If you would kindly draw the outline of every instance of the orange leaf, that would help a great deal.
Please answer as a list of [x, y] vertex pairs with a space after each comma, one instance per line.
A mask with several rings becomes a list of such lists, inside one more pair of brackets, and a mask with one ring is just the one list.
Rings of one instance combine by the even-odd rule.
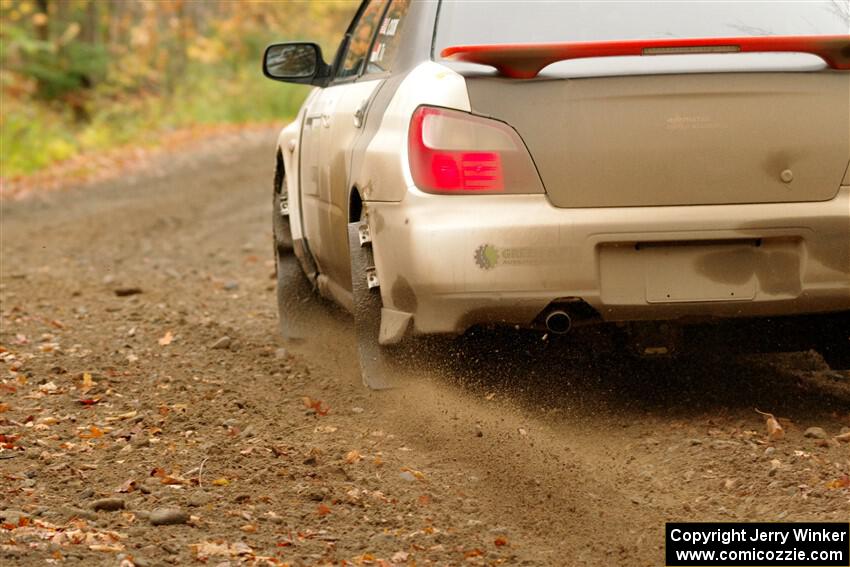
[[93, 439], [102, 437], [104, 434], [104, 432], [96, 426], [92, 425], [89, 429], [89, 432], [83, 432], [79, 434], [79, 437], [85, 439]]
[[501, 537], [497, 537], [494, 541], [494, 545], [498, 547], [500, 547], [508, 545], [508, 542], [506, 538], [499, 536]]
[[229, 480], [225, 478], [219, 478], [217, 479], [212, 481], [213, 486], [226, 486], [230, 484]]
[[188, 483], [188, 481], [175, 475], [169, 475], [164, 469], [157, 467], [149, 475], [160, 478], [161, 483], [168, 485], [180, 484], [184, 484]]
[[418, 497], [418, 504], [424, 506], [429, 505], [431, 502], [431, 498], [428, 494], [423, 494]]
[[850, 488], [850, 476], [845, 475], [828, 483], [827, 484], [827, 488], [832, 489], [846, 488]]
[[320, 400], [315, 400], [310, 397], [304, 397], [303, 400], [304, 405], [309, 409], [313, 409], [318, 415], [323, 416], [327, 415], [330, 408], [326, 405]]
[[484, 552], [481, 550], [476, 548], [465, 552], [464, 555], [465, 558], [477, 557], [483, 555]]
[[173, 341], [173, 335], [171, 331], [166, 331], [166, 333], [159, 339], [158, 340], [159, 345], [163, 346], [167, 346], [168, 345]]
[[331, 509], [327, 506], [323, 504], [320, 504], [317, 508], [317, 513], [319, 516], [323, 516], [327, 515], [331, 513]]
[[10, 410], [12, 408], [9, 405], [4, 403], [0, 403], [0, 413], [3, 413]]

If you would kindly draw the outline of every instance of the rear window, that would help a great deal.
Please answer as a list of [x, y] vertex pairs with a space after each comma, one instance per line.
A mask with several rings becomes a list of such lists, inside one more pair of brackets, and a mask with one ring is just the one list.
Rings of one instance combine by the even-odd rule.
[[691, 38], [782, 35], [829, 35], [850, 33], [850, 9], [846, 0], [771, 2], [741, 0], [723, 1], [597, 1], [555, 2], [512, 0], [442, 0], [440, 7], [434, 49], [435, 58], [446, 47], [454, 45], [483, 44], [534, 43], [665, 38]]

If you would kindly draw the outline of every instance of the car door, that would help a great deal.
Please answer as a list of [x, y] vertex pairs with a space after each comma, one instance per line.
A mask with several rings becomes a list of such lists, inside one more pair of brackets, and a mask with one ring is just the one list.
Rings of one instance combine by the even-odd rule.
[[354, 142], [361, 131], [362, 117], [373, 94], [382, 80], [380, 76], [365, 74], [373, 41], [389, 0], [369, 0], [362, 6], [354, 24], [351, 28], [335, 66], [334, 77], [330, 85], [319, 92], [311, 102], [307, 110], [302, 135], [302, 219], [304, 234], [318, 269], [331, 283], [330, 293], [340, 301], [350, 285], [349, 264], [347, 239], [348, 167]]

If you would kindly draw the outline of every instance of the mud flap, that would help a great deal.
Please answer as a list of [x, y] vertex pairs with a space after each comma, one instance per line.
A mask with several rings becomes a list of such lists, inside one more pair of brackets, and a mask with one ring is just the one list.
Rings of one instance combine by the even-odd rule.
[[370, 244], [361, 245], [358, 230], [361, 221], [348, 223], [348, 234], [351, 265], [354, 324], [357, 342], [361, 376], [365, 385], [372, 390], [383, 390], [398, 387], [391, 359], [391, 353], [379, 344], [382, 302], [379, 287], [369, 288], [366, 276], [367, 270], [374, 267], [372, 251]]

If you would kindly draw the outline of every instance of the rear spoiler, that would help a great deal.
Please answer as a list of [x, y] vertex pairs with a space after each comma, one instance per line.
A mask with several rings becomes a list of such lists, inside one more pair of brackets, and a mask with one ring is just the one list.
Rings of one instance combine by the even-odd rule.
[[558, 61], [586, 58], [621, 56], [665, 55], [682, 54], [794, 52], [810, 53], [819, 56], [833, 69], [850, 70], [850, 35], [835, 35], [831, 36], [778, 36], [723, 38], [659, 39], [615, 41], [526, 44], [507, 44], [450, 46], [442, 50], [441, 55], [445, 59], [489, 65], [494, 67], [505, 77], [523, 79], [534, 78], [545, 66]]

